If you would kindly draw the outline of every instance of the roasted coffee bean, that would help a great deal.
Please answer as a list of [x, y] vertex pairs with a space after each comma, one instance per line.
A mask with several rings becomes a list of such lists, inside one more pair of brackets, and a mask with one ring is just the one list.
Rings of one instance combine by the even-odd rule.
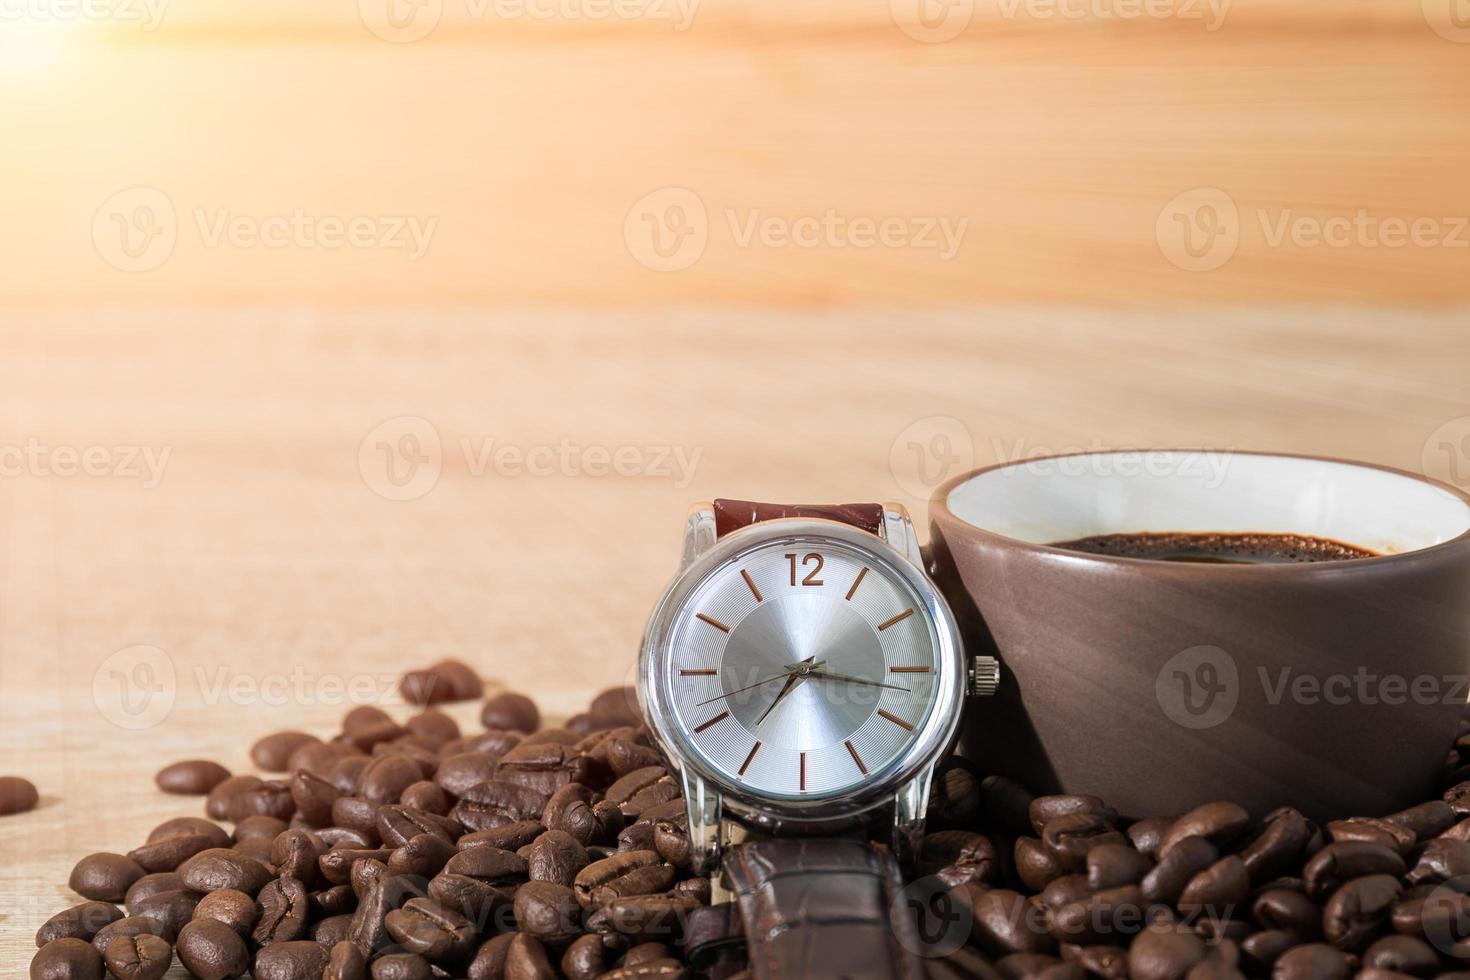
[[6, 816], [34, 810], [39, 802], [39, 794], [34, 784], [23, 778], [12, 776], [0, 776], [0, 816]]
[[1133, 935], [1145, 927], [1145, 903], [1140, 889], [1135, 885], [1125, 885], [1088, 895], [1078, 901], [1064, 904], [1053, 910], [1049, 918], [1049, 930], [1058, 941], [1087, 945]]
[[[529, 845], [524, 864], [530, 880], [546, 881], [565, 886], [571, 886], [579, 873], [590, 864], [590, 859], [586, 850], [574, 836], [562, 830], [548, 830]], [[464, 854], [472, 854], [487, 848], [477, 848]]]
[[321, 883], [319, 860], [325, 849], [321, 843], [312, 833], [299, 829], [288, 829], [276, 837], [271, 843], [269, 859], [278, 876], [298, 879], [309, 888]]
[[971, 908], [974, 930], [974, 942], [990, 956], [999, 957], [1018, 952], [1034, 952], [1049, 953], [1055, 949], [1055, 942], [1047, 932], [1042, 917], [1032, 912], [1024, 896], [1016, 892], [1004, 889], [985, 889], [967, 886], [970, 890]]
[[1353, 973], [1352, 962], [1347, 955], [1331, 946], [1323, 943], [1314, 943], [1295, 947], [1285, 952], [1277, 958], [1272, 973], [1272, 980], [1347, 980]]
[[1381, 844], [1395, 850], [1402, 855], [1407, 855], [1417, 843], [1417, 835], [1408, 828], [1375, 818], [1358, 817], [1329, 823], [1326, 828], [1329, 839], [1334, 842], [1356, 841]]
[[409, 703], [422, 705], [473, 700], [483, 696], [483, 683], [475, 670], [458, 659], [446, 658], [435, 663], [425, 670], [417, 670], [406, 673], [400, 684], [400, 690]]
[[539, 726], [540, 714], [534, 702], [526, 696], [509, 692], [496, 695], [487, 700], [481, 712], [481, 723], [488, 729], [497, 729], [527, 733], [535, 732]]
[[266, 815], [250, 815], [238, 822], [234, 831], [233, 840], [238, 843], [254, 839], [261, 839], [272, 841], [289, 828], [288, 822], [277, 817]]
[[[339, 943], [349, 939], [354, 914], [350, 912], [330, 915], [315, 921], [310, 930], [310, 938], [325, 949], [330, 949]], [[352, 907], [355, 909], [355, 899]]]
[[1203, 838], [1217, 847], [1228, 845], [1237, 839], [1250, 825], [1250, 818], [1244, 809], [1232, 802], [1218, 801], [1200, 806], [1178, 818], [1164, 835], [1160, 843], [1159, 852], [1162, 856], [1181, 841], [1193, 837]]
[[178, 870], [180, 877], [188, 888], [198, 892], [206, 893], [225, 888], [234, 889], [254, 896], [272, 877], [270, 869], [263, 863], [235, 850], [215, 848], [203, 851], [187, 860]]
[[578, 902], [585, 908], [591, 909], [605, 905], [616, 899], [634, 895], [645, 895], [665, 891], [672, 885], [677, 871], [654, 851], [629, 851], [589, 864], [575, 876], [573, 887]]
[[570, 980], [595, 980], [609, 970], [605, 946], [601, 937], [594, 934], [585, 934], [572, 942], [567, 948], [560, 961], [561, 972]]
[[380, 804], [396, 804], [405, 789], [423, 778], [424, 772], [419, 763], [402, 754], [390, 754], [376, 757], [362, 770], [358, 795], [372, 802]]
[[372, 961], [370, 969], [371, 980], [429, 980], [433, 976], [433, 972], [427, 960], [415, 954], [401, 953], [395, 953], [382, 956]]
[[474, 948], [475, 930], [470, 921], [459, 913], [429, 898], [414, 898], [385, 916], [385, 925], [390, 935], [407, 951], [418, 954], [431, 961], [457, 962], [466, 959]]
[[309, 903], [305, 886], [295, 878], [277, 878], [266, 884], [260, 891], [257, 899], [261, 912], [251, 936], [258, 945], [265, 946], [273, 943], [290, 942], [301, 939], [308, 933]]
[[367, 980], [368, 974], [367, 962], [363, 956], [350, 942], [342, 941], [332, 946], [327, 964], [321, 976], [321, 980]]
[[166, 821], [155, 828], [149, 835], [147, 841], [151, 843], [171, 837], [195, 834], [201, 834], [210, 838], [214, 847], [228, 847], [232, 841], [230, 834], [221, 827], [209, 820], [195, 817], [179, 817]]
[[430, 781], [420, 781], [409, 786], [400, 796], [400, 804], [406, 807], [437, 815], [446, 815], [450, 807], [450, 802], [447, 794], [439, 785]]
[[453, 844], [434, 834], [425, 833], [414, 837], [402, 846], [394, 850], [387, 863], [393, 873], [413, 876], [428, 879], [439, 873], [448, 861], [458, 853]]
[[288, 762], [294, 752], [306, 745], [317, 743], [321, 740], [309, 734], [297, 731], [281, 731], [264, 737], [255, 742], [250, 751], [250, 756], [256, 767], [265, 772], [287, 772]]
[[495, 780], [511, 783], [533, 789], [547, 798], [568, 784], [586, 782], [589, 770], [588, 759], [571, 746], [548, 742], [537, 742], [526, 740], [501, 757], [495, 771]]
[[69, 888], [86, 898], [98, 901], [119, 902], [123, 901], [130, 886], [148, 873], [134, 861], [120, 854], [108, 853], [96, 853], [84, 858], [75, 865], [70, 875]]
[[1106, 814], [1093, 811], [1080, 811], [1059, 816], [1047, 821], [1041, 832], [1041, 844], [1062, 869], [1069, 872], [1085, 870], [1088, 850], [1103, 844], [1125, 844], [1126, 838], [1112, 827], [1110, 820]]
[[468, 970], [469, 980], [503, 980], [510, 946], [520, 933], [508, 932], [493, 937], [482, 944], [478, 950]]
[[539, 821], [549, 798], [547, 794], [525, 786], [499, 780], [492, 780], [466, 789], [450, 816], [471, 831], [486, 830], [513, 822], [532, 820]]
[[268, 780], [253, 788], [244, 791], [233, 798], [231, 802], [231, 819], [242, 820], [249, 816], [256, 815], [270, 816], [287, 822], [295, 815], [296, 807], [287, 782], [279, 780]]
[[1096, 892], [1125, 885], [1138, 884], [1154, 865], [1147, 857], [1128, 845], [1121, 843], [1097, 845], [1088, 851], [1086, 857], [1087, 880], [1090, 888]]
[[374, 849], [334, 848], [324, 853], [319, 860], [319, 867], [326, 880], [333, 885], [343, 884], [350, 881], [353, 867], [359, 862], [371, 860], [385, 862], [392, 856], [392, 849]]
[[225, 888], [214, 891], [202, 897], [194, 909], [193, 918], [197, 920], [212, 920], [224, 924], [243, 937], [250, 937], [259, 916], [259, 908], [252, 897], [238, 890]]
[[[603, 975], [602, 980], [684, 980], [690, 975], [688, 969], [676, 959], [659, 959], [621, 966]], [[1045, 980], [1082, 980], [1079, 970], [1076, 978], [1068, 976], [1049, 977]]]
[[146, 844], [128, 853], [127, 857], [148, 873], [156, 873], [174, 871], [186, 860], [215, 846], [211, 837], [199, 834], [191, 834], [172, 837]]
[[360, 755], [359, 751], [353, 747], [341, 742], [306, 742], [293, 751], [286, 761], [287, 773], [292, 774], [301, 771], [309, 772], [319, 778], [330, 780], [336, 767], [346, 758]]
[[[577, 839], [579, 843], [585, 844], [597, 837], [607, 840], [606, 828], [600, 828], [593, 810], [594, 794], [588, 787], [579, 783], [571, 783], [560, 788], [550, 796], [542, 814], [541, 821], [548, 830], [564, 831]], [[617, 827], [621, 830], [621, 819]]]
[[176, 935], [191, 919], [201, 896], [196, 892], [185, 890], [178, 890], [157, 893], [139, 901], [130, 911], [134, 915], [152, 918], [164, 927], [160, 934]]
[[357, 793], [361, 788], [362, 775], [373, 761], [373, 757], [363, 754], [352, 754], [339, 759], [327, 774], [325, 778], [335, 786], [339, 792], [345, 795]]
[[124, 906], [131, 911], [135, 905], [154, 895], [164, 892], [181, 890], [186, 887], [176, 872], [157, 872], [148, 874], [130, 886], [124, 900]]
[[301, 768], [293, 773], [289, 781], [290, 791], [298, 815], [310, 825], [322, 827], [331, 823], [333, 807], [340, 794], [333, 784]]
[[504, 976], [505, 980], [556, 980], [557, 975], [544, 944], [532, 936], [522, 933], [514, 934], [505, 951]]
[[321, 980], [329, 960], [328, 950], [314, 941], [289, 941], [274, 944], [261, 949], [256, 956], [252, 974], [256, 980]]
[[1366, 970], [1374, 969], [1417, 976], [1430, 976], [1438, 970], [1439, 956], [1429, 944], [1418, 938], [1398, 935], [1390, 935], [1377, 940], [1361, 955], [1362, 967]]
[[[919, 869], [919, 876], [936, 876], [950, 887], [956, 887], [966, 882], [991, 883], [999, 876], [999, 858], [989, 839], [983, 835], [961, 830], [931, 832], [924, 839]], [[679, 856], [684, 858], [683, 863], [673, 862], [685, 870], [691, 870], [687, 833], [683, 833]], [[664, 846], [658, 848], [659, 854], [669, 860]]]
[[81, 939], [63, 938], [48, 944], [40, 949], [32, 960], [29, 973], [31, 980], [102, 980], [104, 973], [103, 957], [94, 947]]
[[1028, 819], [1034, 832], [1040, 836], [1047, 823], [1060, 817], [1078, 814], [1096, 815], [1102, 823], [1111, 824], [1116, 817], [1115, 812], [1098, 797], [1089, 795], [1050, 795], [1037, 797], [1030, 802], [1027, 813]]
[[229, 771], [217, 763], [206, 760], [188, 760], [174, 763], [159, 770], [155, 777], [155, 784], [162, 792], [179, 795], [206, 795], [231, 775]]
[[1016, 839], [1013, 858], [1017, 874], [1023, 883], [1034, 892], [1044, 889], [1052, 881], [1066, 873], [1061, 864], [1039, 840], [1027, 836]]
[[472, 787], [492, 780], [500, 756], [485, 752], [462, 752], [443, 759], [434, 774], [434, 782], [447, 793], [459, 798]]
[[374, 728], [383, 724], [392, 722], [391, 716], [383, 710], [373, 705], [364, 704], [356, 706], [349, 711], [344, 717], [341, 726], [343, 732], [349, 733], [360, 730]]
[[372, 880], [362, 891], [349, 934], [349, 939], [366, 958], [390, 944], [391, 938], [386, 929], [385, 920], [388, 913], [399, 908], [409, 900], [424, 895], [424, 889], [417, 880], [389, 874], [382, 868], [372, 876]]
[[572, 888], [545, 881], [528, 881], [516, 890], [514, 898], [514, 915], [520, 931], [543, 942], [554, 944], [569, 942], [582, 932], [582, 908]]
[[1319, 928], [1322, 914], [1320, 907], [1302, 892], [1284, 888], [1272, 888], [1259, 893], [1253, 900], [1251, 913], [1256, 922], [1264, 929], [1289, 931], [1303, 937], [1315, 936]]
[[1236, 855], [1228, 855], [1192, 877], [1175, 903], [1180, 912], [1190, 915], [1199, 915], [1219, 919], [1230, 918], [1245, 905], [1250, 893], [1250, 879], [1243, 859]]
[[1386, 929], [1392, 909], [1401, 895], [1404, 887], [1391, 875], [1378, 874], [1356, 878], [1341, 886], [1328, 898], [1323, 911], [1323, 935], [1333, 945], [1346, 951], [1359, 951]]
[[1122, 946], [1106, 945], [1094, 945], [1083, 947], [1073, 947], [1075, 954], [1069, 956], [1067, 948], [1063, 948], [1063, 956], [1080, 967], [1088, 974], [1108, 980], [1127, 980], [1128, 975], [1127, 970], [1128, 950]]
[[1160, 923], [1144, 930], [1130, 944], [1128, 958], [1129, 976], [1135, 980], [1182, 980], [1198, 964], [1206, 958], [1207, 948], [1201, 938], [1186, 926], [1170, 923]]
[[1240, 943], [1242, 966], [1250, 976], [1270, 976], [1272, 967], [1281, 954], [1287, 950], [1302, 943], [1302, 937], [1293, 932], [1276, 929], [1269, 929], [1253, 933]]
[[616, 780], [608, 789], [605, 798], [619, 807], [626, 817], [636, 819], [644, 812], [677, 798], [681, 792], [678, 782], [661, 766], [654, 766], [634, 771]]
[[1407, 873], [1406, 880], [1411, 884], [1436, 884], [1470, 874], [1470, 842], [1437, 838], [1428, 841], [1420, 852], [1414, 865]]
[[376, 839], [376, 834], [365, 834], [359, 831], [343, 827], [330, 826], [314, 829], [314, 836], [327, 851], [336, 848], [343, 848], [364, 850], [376, 848], [380, 842]]
[[1138, 851], [1151, 859], [1157, 859], [1164, 835], [1177, 819], [1177, 817], [1152, 817], [1137, 821], [1129, 826], [1127, 833], [1130, 841]]
[[242, 805], [237, 802], [238, 798], [260, 786], [262, 782], [258, 776], [246, 774], [232, 776], [219, 783], [209, 792], [206, 802], [206, 815], [214, 819], [236, 821], [250, 814], [240, 809]]
[[1033, 899], [1049, 912], [1067, 904], [1082, 900], [1092, 893], [1086, 874], [1072, 874], [1063, 876], [1052, 881]]
[[[591, 914], [587, 919], [586, 926], [592, 931], [600, 933], [617, 933], [633, 943], [651, 941], [677, 941], [685, 916], [700, 904], [695, 900], [671, 894], [637, 895], [616, 899]], [[531, 883], [521, 888], [531, 887], [542, 883]]]
[[175, 934], [165, 925], [150, 917], [139, 915], [125, 917], [99, 929], [93, 938], [91, 944], [100, 956], [112, 939], [121, 936], [133, 936], [145, 934], [158, 936], [166, 941], [173, 941]]
[[174, 951], [172, 945], [158, 936], [142, 934], [133, 937], [115, 936], [108, 944], [103, 955], [106, 967], [117, 980], [158, 980], [167, 972], [173, 961]]
[[1443, 801], [1430, 801], [1382, 818], [1387, 822], [1403, 827], [1414, 832], [1417, 838], [1421, 842], [1437, 836], [1447, 830], [1460, 819], [1451, 806]]
[[90, 942], [100, 929], [123, 918], [123, 913], [112, 903], [89, 901], [71, 907], [52, 916], [37, 931], [35, 941], [37, 948], [59, 939], [72, 938]]
[[513, 900], [514, 883], [499, 885], [460, 874], [440, 873], [428, 883], [428, 896], [442, 905], [459, 913], [476, 925], [478, 932], [488, 931], [491, 927], [500, 928], [514, 927]]
[[706, 877], [691, 877], [678, 882], [670, 889], [670, 893], [678, 897], [691, 899], [702, 905], [710, 905], [712, 888], [710, 879]]
[[191, 921], [180, 933], [176, 946], [179, 958], [186, 968], [200, 980], [224, 980], [241, 976], [249, 966], [249, 956], [245, 942], [234, 930], [223, 924], [210, 919]]
[[400, 805], [389, 805], [378, 808], [375, 825], [379, 836], [385, 846], [397, 847], [422, 834], [431, 834], [452, 845], [458, 835], [457, 829], [449, 819]]
[[376, 844], [379, 839], [377, 824], [377, 817], [382, 805], [359, 797], [343, 796], [335, 800], [332, 807], [331, 819], [333, 824], [353, 830], [367, 836]]
[[1303, 851], [1312, 837], [1314, 828], [1300, 812], [1292, 808], [1283, 808], [1269, 819], [1261, 833], [1239, 853], [1252, 882], [1263, 883], [1281, 876], [1299, 865]]
[[1348, 841], [1329, 844], [1311, 858], [1303, 868], [1303, 879], [1307, 894], [1315, 898], [1323, 899], [1347, 881], [1353, 878], [1376, 874], [1388, 874], [1401, 878], [1406, 872], [1404, 860], [1397, 852], [1383, 845], [1363, 842]]
[[653, 747], [630, 738], [613, 737], [604, 742], [603, 752], [609, 770], [614, 780], [639, 769], [662, 764], [661, 756]]

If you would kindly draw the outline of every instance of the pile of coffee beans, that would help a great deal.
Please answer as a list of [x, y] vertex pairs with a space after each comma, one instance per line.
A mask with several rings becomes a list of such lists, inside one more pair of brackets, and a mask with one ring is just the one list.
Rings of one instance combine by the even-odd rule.
[[[678, 978], [693, 976], [680, 942], [687, 915], [710, 901], [711, 881], [694, 872], [680, 784], [653, 745], [629, 689], [607, 690], [561, 728], [543, 728], [536, 703], [521, 694], [495, 694], [482, 706], [482, 732], [467, 734], [434, 704], [482, 697], [479, 678], [464, 664], [448, 660], [405, 676], [401, 689], [417, 712], [400, 722], [376, 706], [354, 707], [331, 739], [285, 730], [258, 740], [249, 755], [260, 774], [234, 774], [210, 760], [179, 761], [156, 774], [161, 791], [205, 797], [205, 815], [171, 818], [128, 853], [93, 854], [76, 863], [68, 885], [86, 901], [56, 914], [38, 930], [31, 980], [159, 980], [177, 960], [199, 980], [340, 980]], [[1231, 802], [1215, 802], [1181, 815], [1125, 821], [1095, 796], [1034, 796], [957, 758], [944, 763], [930, 803], [930, 833], [914, 880], [897, 903], [914, 917], [928, 978], [1207, 980], [1248, 977], [1384, 980], [1469, 974], [1470, 894], [1469, 734], [1450, 756], [1444, 797], [1380, 819], [1360, 816], [1319, 825], [1289, 807], [1256, 819]]]
[[[919, 889], [921, 936], [960, 940], [966, 945], [930, 962], [930, 977], [1133, 978], [1137, 980], [1208, 980], [1267, 977], [1277, 980], [1393, 980], [1433, 976], [1470, 979], [1470, 780], [1470, 725], [1462, 724], [1461, 738], [1446, 763], [1443, 796], [1381, 818], [1354, 817], [1318, 824], [1288, 806], [1257, 819], [1229, 801], [1212, 802], [1180, 815], [1124, 821], [1097, 796], [1032, 796], [1014, 783], [995, 777], [982, 780], [960, 760], [952, 760], [936, 788], [933, 815], [937, 831], [927, 838], [922, 872], [949, 890]], [[943, 894], [944, 903], [924, 905], [923, 899]]]
[[[169, 819], [131, 852], [90, 854], [75, 865], [68, 886], [87, 901], [54, 915], [37, 933], [32, 980], [158, 980], [176, 960], [200, 980], [223, 980], [251, 973], [262, 980], [414, 980], [431, 977], [506, 978], [676, 978], [688, 975], [678, 946], [684, 916], [710, 900], [709, 878], [693, 874], [681, 792], [640, 723], [634, 691], [608, 690], [562, 728], [541, 728], [537, 705], [520, 694], [497, 694], [484, 704], [485, 731], [466, 735], [446, 713], [428, 706], [400, 723], [376, 706], [355, 707], [330, 740], [291, 730], [268, 735], [251, 746], [250, 759], [261, 774], [235, 774], [208, 760], [185, 760], [162, 768], [154, 781], [166, 793], [205, 796], [205, 816]], [[406, 676], [401, 689], [421, 705], [481, 694], [480, 680], [463, 663], [443, 662]]]

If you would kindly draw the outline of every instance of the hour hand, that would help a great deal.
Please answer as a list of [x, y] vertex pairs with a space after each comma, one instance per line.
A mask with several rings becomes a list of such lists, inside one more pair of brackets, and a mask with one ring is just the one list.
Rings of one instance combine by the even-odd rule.
[[815, 657], [809, 657], [797, 664], [787, 666], [788, 677], [785, 684], [776, 697], [755, 722], [757, 728], [774, 709], [790, 692], [802, 678], [809, 676], [814, 668], [826, 662], [814, 662]]
[[868, 679], [844, 674], [830, 673], [822, 671], [812, 671], [808, 676], [819, 679], [827, 679], [866, 686], [882, 688], [907, 692], [911, 689], [907, 687], [874, 681]]

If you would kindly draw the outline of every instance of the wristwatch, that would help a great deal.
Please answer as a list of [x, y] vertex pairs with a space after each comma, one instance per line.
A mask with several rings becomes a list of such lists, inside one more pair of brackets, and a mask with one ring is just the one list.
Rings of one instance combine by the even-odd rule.
[[753, 977], [921, 975], [912, 921], [894, 905], [902, 886], [901, 868], [917, 859], [934, 767], [953, 742], [967, 694], [991, 695], [999, 682], [998, 664], [991, 658], [966, 659], [954, 616], [924, 571], [913, 524], [904, 508], [895, 504], [788, 505], [718, 500], [693, 507], [686, 522], [681, 569], [656, 606], [643, 639], [639, 694], [649, 728], [682, 780], [695, 866], [714, 877], [716, 898], [730, 898], [728, 931], [742, 932]]

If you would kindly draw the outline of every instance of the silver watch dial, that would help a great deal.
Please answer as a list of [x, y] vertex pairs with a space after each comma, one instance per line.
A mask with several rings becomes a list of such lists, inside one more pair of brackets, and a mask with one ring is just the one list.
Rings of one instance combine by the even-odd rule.
[[686, 745], [727, 783], [757, 797], [811, 801], [847, 794], [889, 769], [912, 748], [936, 706], [940, 660], [936, 655], [937, 635], [928, 607], [910, 583], [878, 554], [835, 539], [807, 538], [767, 541], [717, 566], [691, 590], [673, 616], [661, 671], [672, 725]]

